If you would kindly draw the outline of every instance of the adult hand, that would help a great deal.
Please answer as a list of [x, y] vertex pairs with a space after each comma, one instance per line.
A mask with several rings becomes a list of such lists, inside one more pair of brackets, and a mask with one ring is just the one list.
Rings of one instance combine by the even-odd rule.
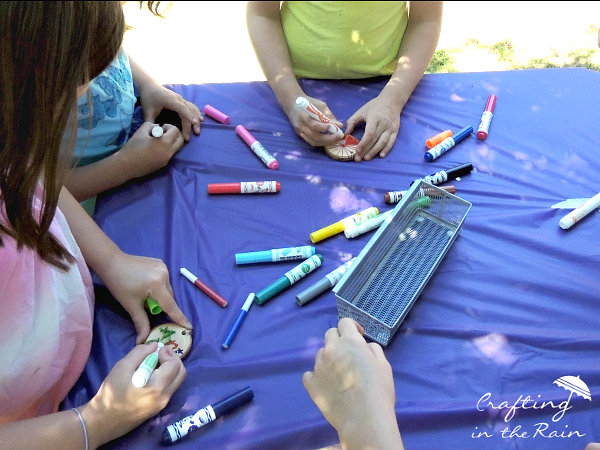
[[143, 176], [154, 172], [166, 166], [174, 154], [183, 146], [184, 142], [178, 128], [170, 124], [164, 124], [162, 127], [164, 132], [160, 138], [156, 138], [151, 135], [151, 130], [156, 124], [149, 122], [144, 122], [140, 127], [119, 151], [126, 160], [127, 169], [130, 173], [132, 178]]
[[170, 284], [168, 270], [164, 263], [158, 259], [131, 255], [120, 252], [113, 259], [102, 279], [108, 289], [130, 315], [137, 333], [136, 344], [144, 342], [150, 331], [150, 324], [144, 305], [149, 295], [156, 300], [163, 310], [173, 321], [186, 328], [194, 328], [175, 302], [172, 288]]
[[190, 138], [190, 133], [192, 129], [197, 136], [200, 132], [200, 124], [204, 119], [198, 107], [194, 104], [186, 100], [180, 95], [164, 87], [157, 83], [149, 83], [140, 90], [140, 101], [145, 121], [153, 123], [163, 109], [171, 110], [177, 113], [181, 118], [183, 139], [187, 142]]
[[89, 448], [95, 448], [104, 443], [121, 436], [138, 426], [147, 419], [155, 415], [165, 407], [173, 394], [185, 379], [186, 371], [179, 357], [169, 347], [163, 347], [159, 352], [159, 364], [144, 387], [138, 389], [132, 385], [132, 376], [147, 355], [156, 350], [158, 343], [150, 343], [136, 346], [122, 359], [116, 364], [105, 379], [96, 395], [86, 404], [79, 409], [85, 421], [89, 440]]
[[400, 117], [401, 109], [393, 99], [382, 92], [378, 96], [359, 108], [346, 122], [347, 134], [351, 134], [357, 124], [365, 122], [365, 132], [358, 146], [355, 158], [355, 161], [359, 162], [364, 159], [368, 161], [378, 154], [382, 158], [386, 156], [392, 148], [396, 140], [400, 124]]
[[395, 391], [391, 367], [385, 357], [381, 346], [375, 343], [367, 343], [362, 335], [363, 329], [351, 319], [345, 318], [339, 321], [337, 328], [330, 328], [325, 335], [325, 346], [316, 354], [314, 371], [303, 374], [303, 383], [311, 398], [326, 418], [337, 431], [343, 448], [362, 449], [403, 449], [395, 414]]
[[[319, 121], [310, 116], [307, 112], [303, 111], [293, 105], [286, 112], [291, 124], [298, 135], [309, 144], [316, 147], [334, 144], [340, 141], [340, 138], [336, 135], [328, 132], [329, 125]], [[338, 121], [325, 102], [311, 97], [305, 96], [308, 100], [337, 126], [341, 129], [344, 125]]]

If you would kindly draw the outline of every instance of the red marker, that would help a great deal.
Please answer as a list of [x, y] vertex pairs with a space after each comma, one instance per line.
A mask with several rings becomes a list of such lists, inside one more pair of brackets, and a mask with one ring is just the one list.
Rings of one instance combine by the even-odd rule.
[[186, 268], [181, 268], [180, 273], [212, 299], [221, 306], [223, 307], [227, 306], [228, 302], [222, 297], [202, 282], [190, 272]]
[[224, 183], [214, 183], [208, 184], [208, 194], [243, 194], [266, 193], [276, 193], [280, 191], [280, 182], [276, 181], [256, 181], [252, 182]]
[[497, 98], [495, 95], [489, 95], [481, 120], [477, 133], [478, 140], [484, 140], [487, 138], [489, 129], [493, 115], [494, 110]]

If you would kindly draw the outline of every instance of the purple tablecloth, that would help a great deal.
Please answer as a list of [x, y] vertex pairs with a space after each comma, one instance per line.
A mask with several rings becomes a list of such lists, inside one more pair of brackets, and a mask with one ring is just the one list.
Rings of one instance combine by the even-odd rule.
[[[311, 148], [294, 133], [266, 82], [170, 86], [202, 109], [207, 103], [231, 116], [231, 124], [223, 125], [206, 116], [200, 136], [191, 139], [164, 170], [107, 194], [98, 201], [96, 219], [105, 232], [126, 252], [160, 258], [168, 265], [177, 302], [195, 326], [193, 348], [185, 362], [188, 376], [165, 410], [106, 449], [156, 449], [165, 426], [249, 384], [256, 393], [252, 403], [178, 442], [177, 449], [312, 449], [335, 443], [337, 436], [305, 392], [301, 382], [303, 372], [311, 369], [326, 330], [338, 322], [335, 294], [328, 292], [302, 309], [295, 302], [295, 295], [359, 252], [374, 233], [348, 241], [342, 234], [315, 244], [324, 261], [322, 267], [262, 306], [254, 305], [229, 350], [220, 346], [248, 294], [260, 290], [299, 262], [235, 266], [234, 253], [310, 244], [309, 233], [372, 205], [387, 211], [383, 193], [407, 188], [413, 179], [471, 161], [476, 170], [455, 183], [458, 195], [473, 204], [458, 237], [385, 352], [394, 369], [397, 417], [406, 449], [583, 449], [588, 441], [600, 441], [600, 236], [600, 214], [596, 211], [567, 232], [559, 228], [558, 220], [569, 211], [550, 207], [567, 198], [591, 197], [600, 191], [599, 125], [600, 74], [580, 68], [501, 72], [425, 75], [402, 113], [400, 133], [389, 157], [361, 163], [332, 161], [321, 149]], [[92, 355], [85, 371], [63, 406], [79, 405], [92, 397], [111, 367], [134, 346], [135, 331], [127, 315], [99, 288]], [[304, 81], [307, 94], [324, 100], [342, 122], [381, 90], [385, 79], [363, 81]], [[476, 130], [489, 93], [499, 96], [487, 141], [478, 141], [474, 134], [430, 164], [423, 159], [426, 139], [447, 128], [456, 132], [469, 124]], [[272, 180], [281, 181], [281, 193], [274, 195], [207, 195], [207, 183]], [[280, 170], [268, 170], [234, 132], [241, 123], [279, 160]], [[184, 266], [230, 301], [223, 310], [178, 273]], [[552, 382], [564, 376], [579, 376], [589, 390], [590, 401]]]

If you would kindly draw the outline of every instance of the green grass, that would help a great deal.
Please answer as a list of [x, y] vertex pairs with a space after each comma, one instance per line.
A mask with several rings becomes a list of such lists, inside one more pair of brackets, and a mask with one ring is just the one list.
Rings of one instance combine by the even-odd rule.
[[[453, 48], [443, 49], [436, 51], [425, 73], [451, 73], [460, 71], [457, 67], [457, 60], [459, 56], [471, 51], [484, 52], [496, 60], [498, 66], [505, 70], [574, 67], [582, 67], [600, 72], [600, 65], [598, 56], [600, 52], [599, 48], [577, 49], [561, 54], [554, 49], [551, 55], [537, 58], [533, 58], [527, 61], [518, 61], [515, 47], [508, 38], [491, 45], [483, 45], [476, 39], [468, 39], [462, 46]], [[598, 28], [591, 26], [588, 33], [597, 33]]]

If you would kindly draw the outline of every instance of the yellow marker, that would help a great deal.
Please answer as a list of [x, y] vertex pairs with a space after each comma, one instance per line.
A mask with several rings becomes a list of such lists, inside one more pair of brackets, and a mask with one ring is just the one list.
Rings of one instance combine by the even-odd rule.
[[345, 218], [333, 224], [318, 230], [310, 234], [311, 243], [316, 243], [327, 238], [344, 231], [347, 225], [359, 225], [369, 219], [378, 215], [380, 211], [375, 207], [371, 207]]

